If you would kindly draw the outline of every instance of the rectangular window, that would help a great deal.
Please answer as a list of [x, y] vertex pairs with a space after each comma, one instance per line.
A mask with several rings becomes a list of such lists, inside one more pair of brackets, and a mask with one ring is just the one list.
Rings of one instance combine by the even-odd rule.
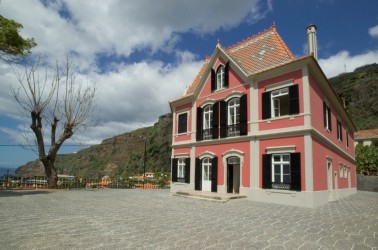
[[343, 140], [342, 135], [342, 126], [340, 121], [338, 119], [337, 121], [337, 137], [340, 142]]
[[290, 169], [290, 154], [272, 154], [272, 174], [271, 178], [272, 182], [272, 188], [281, 189], [290, 189], [290, 185], [291, 181], [290, 174], [291, 170]]
[[265, 189], [280, 189], [296, 191], [301, 191], [301, 160], [300, 153], [284, 153], [282, 154], [264, 154], [262, 160], [263, 166], [262, 175], [263, 173], [262, 187]]
[[325, 102], [323, 102], [323, 110], [324, 124], [324, 128], [329, 131], [332, 131], [331, 116], [331, 111], [327, 103]]
[[299, 90], [298, 85], [292, 85], [292, 86], [279, 89], [268, 92], [262, 93], [262, 118], [267, 119], [289, 115], [299, 114]]
[[187, 113], [183, 113], [178, 115], [178, 131], [179, 135], [181, 133], [186, 133], [187, 131], [187, 119], [188, 115]]
[[289, 101], [288, 88], [285, 88], [281, 89], [274, 91], [271, 92], [271, 99], [272, 107], [271, 114], [272, 112], [272, 117], [277, 117], [287, 115], [289, 114]]
[[178, 163], [177, 178], [184, 178], [185, 176], [185, 159], [181, 158], [182, 159], [178, 159]]
[[347, 130], [346, 132], [346, 145], [348, 149], [349, 147], [349, 135]]

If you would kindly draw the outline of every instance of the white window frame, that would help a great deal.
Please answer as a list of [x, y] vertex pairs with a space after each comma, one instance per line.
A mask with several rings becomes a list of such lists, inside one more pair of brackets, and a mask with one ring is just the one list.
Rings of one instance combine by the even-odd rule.
[[217, 70], [216, 76], [217, 88], [217, 89], [221, 89], [225, 87], [225, 67], [222, 65], [220, 65]]
[[[272, 154], [271, 157], [272, 157], [271, 162], [271, 169], [272, 167], [271, 175], [272, 173], [271, 180], [273, 185], [273, 183], [278, 184], [290, 184], [291, 182], [291, 172], [290, 157], [290, 153], [282, 153], [278, 154]], [[275, 172], [275, 165], [280, 165], [280, 172], [279, 170], [280, 178], [280, 182], [278, 183], [274, 181], [276, 173]], [[288, 174], [284, 174], [284, 165], [288, 165], [289, 167]], [[284, 175], [290, 176], [289, 177], [290, 181], [288, 182], [284, 182]], [[279, 161], [275, 161], [275, 156], [279, 156], [280, 158], [280, 160]], [[283, 160], [284, 156], [288, 156], [288, 160]]]
[[[180, 112], [182, 113], [178, 113], [177, 116], [177, 134], [184, 134], [188, 133], [188, 129], [189, 117], [189, 112]], [[185, 132], [179, 132], [180, 120], [180, 116], [183, 115], [186, 114], [187, 120], [186, 124], [186, 128]]]
[[340, 120], [341, 119], [337, 119], [337, 138], [339, 142], [342, 142], [342, 124]]
[[228, 125], [234, 125], [240, 123], [240, 98], [232, 98], [228, 103]]
[[203, 108], [203, 129], [210, 129], [212, 128], [213, 116], [213, 109], [212, 105], [208, 105]]
[[[203, 159], [202, 160], [202, 168], [204, 172], [203, 174], [204, 176], [203, 180], [207, 181], [211, 181], [212, 174], [211, 170], [212, 172], [212, 159], [207, 157]], [[206, 171], [207, 169], [207, 173]]]
[[277, 117], [286, 116], [284, 115], [289, 115], [289, 109], [287, 113], [288, 114], [285, 114], [281, 115], [281, 102], [280, 97], [287, 96], [287, 107], [289, 103], [289, 87], [285, 87], [272, 91], [271, 94], [271, 116], [272, 118]]
[[328, 131], [330, 131], [330, 127], [331, 119], [328, 118], [331, 118], [331, 114], [329, 114], [331, 111], [328, 103], [326, 102], [325, 101], [326, 106], [325, 113], [324, 115], [326, 120], [326, 124], [325, 129]]
[[185, 178], [185, 158], [180, 158], [178, 159], [177, 168], [177, 176], [178, 180], [179, 178], [181, 179]]

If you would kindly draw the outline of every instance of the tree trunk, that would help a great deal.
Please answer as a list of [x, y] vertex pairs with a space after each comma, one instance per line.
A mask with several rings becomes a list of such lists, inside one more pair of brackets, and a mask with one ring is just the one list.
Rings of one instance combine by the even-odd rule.
[[54, 162], [48, 161], [48, 160], [46, 161], [42, 161], [44, 166], [46, 175], [48, 180], [48, 187], [52, 189], [54, 189], [58, 188], [57, 184], [58, 180], [57, 172], [54, 165]]

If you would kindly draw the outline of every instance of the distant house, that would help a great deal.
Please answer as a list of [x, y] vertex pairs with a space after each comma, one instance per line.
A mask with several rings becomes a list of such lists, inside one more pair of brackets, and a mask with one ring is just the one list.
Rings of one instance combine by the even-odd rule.
[[190, 190], [207, 191], [222, 193], [238, 193], [247, 196], [250, 200], [308, 207], [313, 207], [356, 193], [356, 169], [354, 155], [353, 133], [356, 129], [317, 61], [316, 26], [312, 25], [307, 28], [310, 54], [297, 59], [289, 49], [273, 25], [271, 28], [227, 48], [218, 43], [212, 55], [205, 60], [197, 75], [181, 97], [169, 103], [173, 114], [172, 159], [172, 179], [171, 192]]
[[378, 129], [373, 129], [369, 130], [361, 130], [354, 133], [354, 143], [355, 145], [359, 144], [366, 145], [370, 145], [372, 144], [374, 140], [378, 140]]
[[153, 172], [146, 172], [145, 175], [146, 178], [154, 178], [155, 177], [155, 173]]

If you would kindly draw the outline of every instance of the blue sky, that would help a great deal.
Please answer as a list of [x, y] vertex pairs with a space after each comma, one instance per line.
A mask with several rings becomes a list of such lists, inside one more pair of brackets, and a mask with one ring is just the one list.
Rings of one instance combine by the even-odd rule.
[[[207, 1], [197, 0], [187, 1], [165, 0], [158, 1], [146, 0], [133, 0], [127, 1], [105, 0], [90, 1], [62, 0], [49, 1], [27, 0], [20, 1], [2, 0], [0, 4], [0, 14], [22, 23], [24, 27], [20, 33], [25, 37], [34, 37], [38, 44], [33, 50], [33, 56], [41, 56], [46, 65], [53, 65], [57, 59], [62, 61], [68, 54], [80, 70], [82, 78], [95, 83], [98, 88], [98, 113], [102, 122], [99, 126], [90, 128], [77, 134], [61, 149], [60, 153], [74, 152], [83, 147], [69, 145], [89, 145], [98, 144], [104, 139], [142, 127], [152, 125], [160, 115], [169, 112], [168, 101], [180, 97], [199, 69], [205, 57], [213, 54], [218, 38], [223, 46], [227, 47], [268, 28], [275, 24], [279, 33], [295, 56], [299, 57], [307, 54], [307, 44], [306, 27], [310, 24], [317, 25], [319, 63], [328, 77], [351, 71], [360, 66], [378, 62], [378, 1], [374, 0], [357, 1], [353, 0], [283, 0], [261, 1], [255, 0], [245, 1], [213, 0]], [[28, 116], [20, 114], [9, 90], [9, 86], [18, 86], [10, 65], [0, 61], [0, 167], [16, 167], [37, 158], [36, 153], [16, 145], [27, 144], [22, 131], [30, 133]]]

